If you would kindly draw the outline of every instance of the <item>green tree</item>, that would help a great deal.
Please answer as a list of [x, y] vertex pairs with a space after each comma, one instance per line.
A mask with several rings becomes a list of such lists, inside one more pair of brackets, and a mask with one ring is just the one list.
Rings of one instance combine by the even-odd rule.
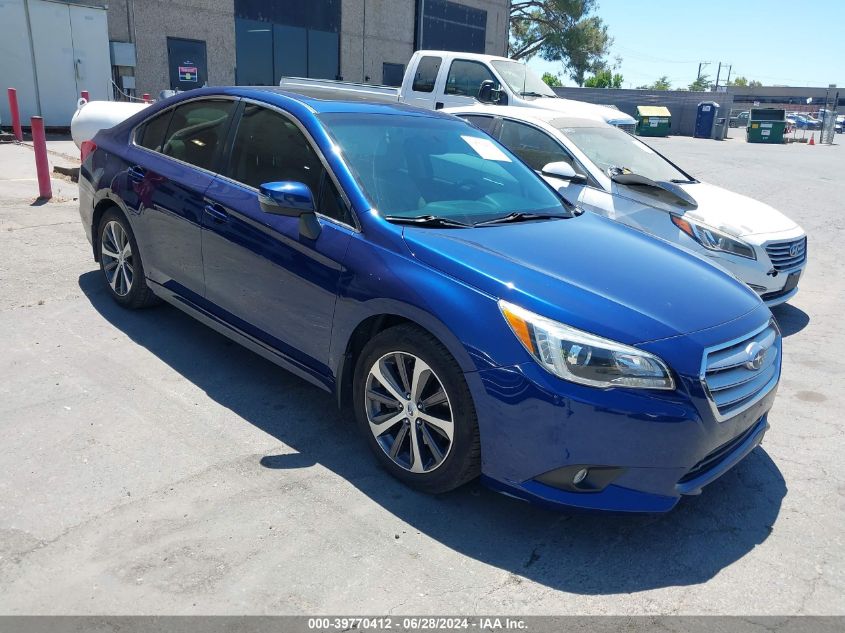
[[559, 75], [546, 72], [542, 75], [542, 79], [548, 86], [553, 87], [561, 86], [562, 84]]
[[707, 91], [711, 89], [712, 82], [708, 74], [703, 74], [689, 85], [689, 91]]
[[623, 76], [618, 73], [614, 73], [609, 69], [603, 69], [598, 71], [592, 76], [585, 79], [584, 84], [585, 87], [603, 88], [622, 88]]
[[762, 82], [755, 80], [751, 80], [748, 85], [751, 87], [762, 87]]
[[607, 27], [599, 17], [591, 14], [597, 7], [596, 0], [511, 0], [509, 56], [515, 59], [527, 59], [537, 55], [549, 61], [559, 61], [564, 65], [569, 76], [581, 87], [584, 83], [586, 74], [603, 69], [612, 40], [607, 31]]
[[738, 86], [743, 87], [748, 86], [748, 79], [743, 76], [738, 76], [732, 80], [727, 83], [728, 86]]
[[662, 76], [651, 84], [642, 85], [638, 87], [638, 89], [653, 90], [671, 90], [671, 84], [668, 76]]

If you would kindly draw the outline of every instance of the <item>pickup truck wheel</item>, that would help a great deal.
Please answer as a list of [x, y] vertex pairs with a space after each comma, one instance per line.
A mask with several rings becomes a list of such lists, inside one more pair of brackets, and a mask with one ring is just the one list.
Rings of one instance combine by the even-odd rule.
[[146, 283], [143, 266], [137, 244], [128, 221], [117, 209], [110, 209], [103, 214], [98, 231], [98, 243], [100, 267], [106, 280], [109, 293], [118, 304], [131, 309], [144, 307], [156, 303], [157, 299]]
[[444, 346], [433, 336], [413, 326], [401, 325], [382, 331], [366, 345], [356, 364], [353, 395], [357, 423], [380, 462], [397, 478], [414, 488], [431, 493], [442, 493], [458, 487], [480, 474], [480, 442], [476, 416], [470, 392], [460, 368]]

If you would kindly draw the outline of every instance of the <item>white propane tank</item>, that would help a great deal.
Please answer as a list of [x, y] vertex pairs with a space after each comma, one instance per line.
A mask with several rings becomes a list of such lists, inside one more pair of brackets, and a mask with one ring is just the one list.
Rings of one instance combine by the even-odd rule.
[[92, 139], [100, 130], [110, 128], [125, 120], [150, 105], [149, 103], [133, 102], [105, 101], [94, 101], [88, 102], [83, 98], [79, 98], [77, 109], [72, 118], [70, 128], [73, 141], [79, 148], [84, 141]]

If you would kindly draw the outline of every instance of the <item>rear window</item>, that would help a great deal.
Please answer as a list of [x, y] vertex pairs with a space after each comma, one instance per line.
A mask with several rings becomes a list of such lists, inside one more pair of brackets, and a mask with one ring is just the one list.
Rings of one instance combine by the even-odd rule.
[[164, 154], [213, 172], [215, 159], [228, 131], [230, 117], [234, 109], [236, 101], [231, 100], [200, 100], [186, 103], [174, 109], [162, 149]]
[[161, 152], [165, 136], [170, 120], [172, 114], [172, 110], [168, 110], [143, 124], [136, 132], [136, 143], [143, 147], [156, 152]]

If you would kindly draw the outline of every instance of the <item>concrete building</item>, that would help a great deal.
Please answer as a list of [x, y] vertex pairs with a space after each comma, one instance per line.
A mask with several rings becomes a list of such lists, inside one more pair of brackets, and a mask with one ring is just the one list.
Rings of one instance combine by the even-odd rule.
[[258, 85], [277, 84], [281, 76], [301, 76], [398, 85], [413, 50], [431, 48], [505, 54], [510, 0], [108, 0], [108, 26], [114, 81], [133, 96], [174, 88], [186, 89], [203, 85]]

